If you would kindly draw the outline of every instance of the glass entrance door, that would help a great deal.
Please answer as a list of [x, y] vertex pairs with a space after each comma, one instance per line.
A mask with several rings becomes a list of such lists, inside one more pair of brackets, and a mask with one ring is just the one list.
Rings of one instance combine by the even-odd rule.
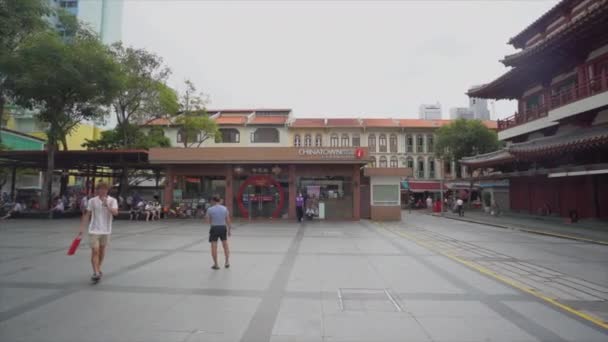
[[268, 176], [254, 176], [247, 180], [244, 185], [242, 196], [240, 196], [241, 201], [239, 204], [240, 210], [244, 215], [243, 216], [250, 218], [277, 218], [282, 208], [281, 197], [281, 186], [274, 179]]

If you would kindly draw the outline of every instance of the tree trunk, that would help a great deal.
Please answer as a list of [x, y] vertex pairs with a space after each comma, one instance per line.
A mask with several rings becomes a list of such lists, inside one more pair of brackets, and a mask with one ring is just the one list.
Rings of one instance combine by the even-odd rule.
[[44, 175], [43, 185], [41, 193], [41, 209], [46, 210], [50, 210], [52, 198], [51, 198], [53, 171], [54, 173], [55, 156], [56, 144], [50, 140], [47, 143], [47, 168]]
[[[0, 87], [0, 129], [2, 129], [3, 123], [4, 109], [5, 103], [5, 99], [3, 93], [2, 95], [2, 90]], [[0, 143], [2, 143], [2, 136], [0, 133]]]
[[126, 195], [128, 191], [129, 185], [128, 174], [128, 170], [126, 166], [123, 166], [121, 176], [119, 188], [119, 195], [124, 198], [128, 197]]

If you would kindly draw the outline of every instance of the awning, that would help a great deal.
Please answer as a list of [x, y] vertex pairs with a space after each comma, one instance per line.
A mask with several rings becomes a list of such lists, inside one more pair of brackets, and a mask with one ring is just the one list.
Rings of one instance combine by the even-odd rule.
[[[441, 192], [441, 183], [438, 181], [411, 181], [407, 182], [409, 186], [409, 191], [414, 192]], [[443, 186], [443, 191], [447, 190], [447, 188], [445, 184]], [[402, 184], [403, 186], [403, 181]]]

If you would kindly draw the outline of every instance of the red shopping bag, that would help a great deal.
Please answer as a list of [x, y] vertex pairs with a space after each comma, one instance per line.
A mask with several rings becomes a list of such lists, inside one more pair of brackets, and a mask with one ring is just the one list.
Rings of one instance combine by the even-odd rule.
[[81, 234], [78, 234], [78, 235], [73, 241], [67, 253], [67, 255], [74, 255], [81, 241]]

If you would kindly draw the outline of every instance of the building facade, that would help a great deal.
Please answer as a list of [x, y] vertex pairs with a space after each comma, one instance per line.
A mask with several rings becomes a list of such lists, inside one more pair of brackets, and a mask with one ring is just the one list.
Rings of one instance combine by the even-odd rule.
[[480, 98], [469, 98], [469, 108], [473, 115], [473, 119], [484, 120], [490, 120], [490, 112], [488, 108], [488, 100]]
[[508, 42], [520, 51], [504, 58], [501, 62], [512, 68], [500, 78], [469, 92], [470, 97], [492, 99], [518, 99], [518, 112], [497, 122], [499, 139], [506, 142], [506, 149], [488, 154], [467, 158], [461, 162], [479, 171], [480, 178], [508, 178], [510, 185], [510, 209], [521, 212], [568, 217], [574, 220], [578, 218], [608, 218], [608, 24], [608, 0], [563, 0]]
[[469, 120], [475, 118], [475, 114], [472, 109], [465, 107], [453, 107], [455, 108], [450, 108], [450, 119], [454, 120], [457, 119], [465, 119]]
[[441, 120], [442, 118], [442, 108], [440, 103], [439, 102], [435, 104], [424, 104], [420, 105], [419, 110], [419, 119], [426, 120]]
[[[150, 162], [166, 166], [173, 186], [165, 192], [165, 202], [172, 203], [207, 198], [214, 193], [225, 193], [236, 217], [282, 217], [291, 215], [288, 197], [300, 191], [323, 198], [324, 205], [323, 216], [329, 219], [344, 219], [366, 217], [400, 218], [401, 195], [397, 199], [390, 197], [395, 193], [400, 194], [400, 180], [410, 179], [439, 184], [439, 178], [453, 178], [454, 163], [444, 164], [434, 156], [435, 129], [452, 121], [442, 120], [355, 118], [295, 118], [289, 109], [253, 109], [249, 110], [208, 110], [209, 116], [218, 123], [221, 138], [183, 144], [182, 128], [167, 119], [154, 119], [144, 125], [144, 130], [153, 126], [161, 126], [174, 147], [170, 149], [156, 149], [150, 153]], [[369, 171], [366, 176], [362, 170], [365, 165], [367, 169], [382, 169], [386, 171]], [[281, 200], [279, 193], [287, 194]], [[226, 190], [230, 182], [231, 192]], [[496, 123], [488, 122], [489, 127]], [[449, 173], [442, 175], [444, 169]]]
[[[124, 0], [48, 0], [51, 6], [57, 8], [61, 8], [74, 15], [80, 20], [89, 26], [92, 30], [98, 34], [104, 43], [109, 44], [122, 40], [122, 28]], [[56, 23], [56, 18], [51, 18], [52, 21]]]

